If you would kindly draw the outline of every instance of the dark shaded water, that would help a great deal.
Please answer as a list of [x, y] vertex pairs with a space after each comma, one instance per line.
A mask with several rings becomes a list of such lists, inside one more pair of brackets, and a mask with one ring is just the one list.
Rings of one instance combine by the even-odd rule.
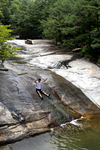
[[0, 150], [99, 150], [100, 148], [100, 114], [98, 114], [94, 116], [93, 115], [91, 119], [90, 117], [92, 116], [86, 117], [89, 119], [84, 118], [81, 120], [74, 122], [76, 124], [67, 124], [67, 125], [60, 128], [55, 128], [53, 132], [47, 133], [33, 137], [26, 139], [22, 140], [22, 141], [11, 144], [1, 148]]

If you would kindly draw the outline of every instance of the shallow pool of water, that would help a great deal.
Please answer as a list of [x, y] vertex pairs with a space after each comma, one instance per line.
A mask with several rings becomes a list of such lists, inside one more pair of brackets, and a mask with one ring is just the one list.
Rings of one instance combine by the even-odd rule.
[[90, 119], [90, 117], [87, 119], [83, 119], [76, 122], [77, 126], [72, 124], [68, 124], [65, 126], [59, 128], [55, 128], [54, 131], [52, 131], [49, 133], [42, 134], [37, 136], [26, 139], [23, 140], [0, 148], [0, 150], [99, 150], [100, 148], [100, 124], [99, 119], [100, 121], [100, 115], [96, 115], [98, 116], [95, 116]]

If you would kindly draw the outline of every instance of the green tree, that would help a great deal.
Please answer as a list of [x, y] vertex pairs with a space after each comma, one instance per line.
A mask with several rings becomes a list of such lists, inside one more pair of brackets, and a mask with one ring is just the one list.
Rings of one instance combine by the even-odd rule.
[[[41, 22], [43, 29], [43, 33], [47, 38], [51, 38], [55, 40], [56, 40], [56, 44], [57, 42], [61, 42], [62, 43], [64, 39], [68, 38], [68, 36], [67, 36], [69, 31], [68, 30], [67, 31], [68, 27], [69, 15], [71, 12], [71, 6], [73, 2], [71, 1], [70, 3], [70, 0], [59, 0], [55, 2], [49, 10], [49, 16], [46, 20], [42, 20]], [[68, 21], [66, 21], [67, 19]]]
[[41, 22], [40, 22], [44, 17], [44, 20], [47, 16], [48, 18], [48, 9], [55, 0], [44, 0], [46, 1], [42, 0], [35, 0], [37, 1], [30, 0], [26, 1], [28, 0], [13, 0], [11, 3], [10, 7], [11, 17], [12, 18], [11, 23], [11, 27], [13, 31], [13, 33], [21, 35], [20, 36], [20, 38], [42, 38], [42, 33]]
[[52, 38], [56, 40], [57, 41], [63, 42], [64, 44], [69, 45], [70, 42], [70, 47], [73, 46], [78, 46], [79, 42], [82, 45], [88, 44], [91, 45], [91, 33], [97, 26], [98, 32], [99, 30], [99, 4], [100, 2], [96, 0], [92, 1], [92, 0], [87, 1], [85, 0], [63, 0], [59, 0], [54, 3], [54, 5], [49, 10], [49, 16], [45, 21], [45, 19], [41, 21], [43, 29], [43, 32], [46, 37]]
[[19, 49], [17, 48], [19, 47], [11, 47], [7, 42], [7, 41], [9, 38], [8, 37], [10, 36], [11, 30], [7, 28], [10, 26], [0, 24], [0, 54], [1, 64], [3, 67], [3, 64], [6, 59], [6, 58], [13, 57], [14, 57], [18, 54], [14, 52], [16, 51], [15, 50]]
[[39, 4], [35, 5], [36, 2], [31, 0], [19, 0], [21, 1], [17, 0], [13, 0], [11, 4], [11, 7], [10, 8], [12, 21], [11, 22], [11, 27], [13, 31], [14, 34], [16, 34], [20, 35], [20, 38], [37, 38], [40, 33], [39, 30], [40, 30], [39, 28], [40, 24], [39, 19], [41, 18]]
[[10, 16], [9, 3], [10, 0], [0, 0], [0, 8], [2, 8], [3, 17], [2, 20], [1, 20], [4, 25], [6, 25], [10, 24], [10, 20], [11, 20]]

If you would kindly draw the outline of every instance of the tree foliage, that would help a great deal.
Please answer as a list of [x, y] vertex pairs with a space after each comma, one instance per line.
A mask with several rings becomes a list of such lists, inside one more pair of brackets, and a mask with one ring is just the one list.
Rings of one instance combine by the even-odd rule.
[[[6, 58], [11, 57], [16, 57], [14, 56], [18, 54], [14, 53], [16, 52], [14, 51], [19, 48], [16, 47], [11, 47], [7, 42], [7, 40], [10, 38], [8, 38], [11, 34], [12, 30], [8, 29], [10, 26], [11, 25], [2, 25], [0, 22], [0, 55], [1, 63], [3, 66], [3, 62], [4, 62]], [[2, 14], [2, 11], [0, 9], [0, 14]], [[2, 16], [4, 15], [0, 15]]]
[[100, 58], [100, 51], [96, 48], [92, 47], [93, 43], [98, 44], [100, 44], [100, 34], [99, 30], [100, 26], [100, 2], [97, 0], [70, 0], [59, 0], [54, 3], [53, 7], [49, 9], [49, 17], [46, 19], [41, 21], [41, 23], [43, 27], [43, 34], [48, 38], [56, 40], [56, 44], [60, 42], [60, 43], [69, 48], [82, 47], [83, 47], [86, 45], [87, 48], [84, 48], [83, 52], [84, 51], [86, 50], [86, 53], [83, 54], [86, 56], [95, 57], [97, 54]]
[[11, 30], [7, 28], [10, 27], [8, 25], [4, 25], [0, 24], [0, 59], [2, 60], [2, 64], [3, 66], [3, 62], [4, 62], [6, 58], [12, 57], [16, 57], [14, 56], [18, 54], [15, 52], [18, 48], [19, 47], [11, 47], [7, 42], [7, 40], [10, 38], [8, 38], [10, 35]]
[[96, 51], [99, 51], [92, 48], [92, 45], [100, 44], [100, 1], [98, 0], [1, 0], [0, 3], [0, 7], [2, 8], [3, 16], [0, 16], [2, 23], [7, 25], [11, 23], [11, 29], [13, 29], [13, 34], [19, 34], [21, 39], [22, 38], [47, 38], [56, 41], [56, 44], [60, 43], [61, 44], [66, 47], [71, 48], [78, 47], [82, 47], [82, 49], [86, 44], [89, 49], [89, 53], [93, 54], [95, 53], [90, 51], [94, 50], [96, 54]]

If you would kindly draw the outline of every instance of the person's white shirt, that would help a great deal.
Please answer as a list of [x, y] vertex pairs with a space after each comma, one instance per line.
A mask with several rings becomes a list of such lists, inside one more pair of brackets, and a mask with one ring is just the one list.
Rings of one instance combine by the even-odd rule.
[[38, 82], [40, 81], [36, 81], [36, 89], [41, 89], [41, 85], [42, 81]]

